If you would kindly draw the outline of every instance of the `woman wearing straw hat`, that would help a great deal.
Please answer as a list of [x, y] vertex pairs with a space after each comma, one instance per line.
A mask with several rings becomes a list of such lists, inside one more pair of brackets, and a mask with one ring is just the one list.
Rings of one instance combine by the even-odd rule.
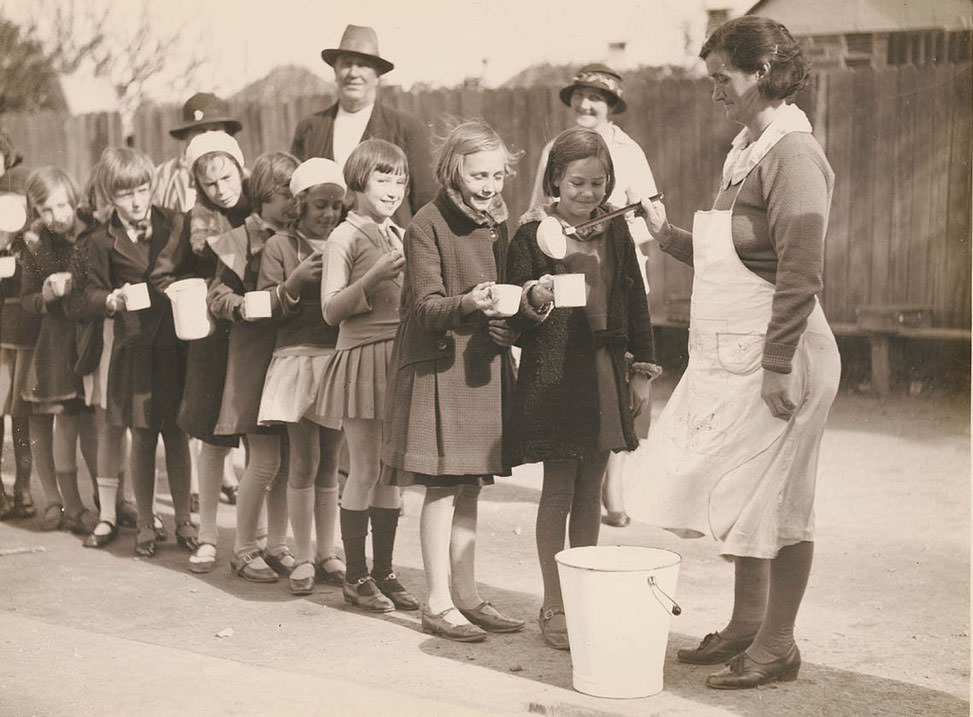
[[[657, 191], [652, 173], [642, 148], [610, 118], [625, 111], [627, 107], [624, 97], [622, 79], [618, 72], [603, 64], [589, 64], [580, 69], [569, 84], [561, 89], [559, 95], [562, 102], [574, 111], [576, 125], [598, 131], [608, 146], [615, 172], [615, 187], [607, 201], [609, 205], [620, 207], [655, 195]], [[613, 527], [626, 527], [631, 519], [625, 511], [623, 493], [623, 477], [629, 452], [611, 453], [606, 469], [603, 488], [603, 500], [607, 513], [605, 521]], [[553, 140], [543, 148], [534, 185], [531, 206], [550, 204], [554, 199], [546, 195], [543, 188], [543, 178]], [[627, 216], [629, 231], [637, 247], [645, 254], [651, 237], [643, 220], [631, 214]], [[642, 408], [636, 411], [635, 430], [639, 440], [647, 437], [650, 418], [650, 399], [641, 402]], [[639, 261], [639, 266], [646, 295], [649, 291], [646, 262]]]
[[337, 102], [327, 109], [307, 117], [297, 125], [290, 152], [303, 161], [311, 157], [322, 157], [334, 160], [341, 168], [353, 149], [363, 140], [371, 138], [383, 139], [399, 146], [406, 154], [410, 171], [408, 194], [393, 218], [397, 225], [405, 227], [417, 209], [433, 199], [437, 191], [433, 175], [430, 143], [427, 129], [417, 117], [382, 104], [376, 100], [380, 77], [393, 69], [395, 65], [380, 55], [377, 36], [373, 28], [365, 26], [347, 25], [338, 47], [323, 50], [321, 54], [324, 61], [334, 69], [337, 88]]

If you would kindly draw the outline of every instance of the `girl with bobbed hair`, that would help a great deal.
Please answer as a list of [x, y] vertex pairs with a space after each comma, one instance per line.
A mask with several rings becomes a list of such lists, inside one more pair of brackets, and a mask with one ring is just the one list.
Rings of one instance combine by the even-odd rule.
[[[567, 250], [561, 261], [543, 254], [537, 242], [538, 226], [549, 215], [566, 225], [574, 225], [605, 214], [616, 177], [610, 149], [598, 131], [575, 126], [559, 134], [552, 145], [543, 175], [544, 192], [556, 199], [550, 207], [535, 207], [524, 216], [508, 250], [507, 280], [525, 286], [540, 282], [526, 293], [535, 310], [551, 312], [541, 324], [526, 327], [519, 341], [523, 351], [505, 443], [513, 463], [543, 462], [543, 481], [536, 519], [535, 537], [544, 590], [538, 621], [544, 641], [558, 649], [570, 649], [555, 554], [564, 549], [566, 534], [572, 547], [596, 545], [599, 538], [602, 480], [610, 453], [635, 450], [638, 442], [633, 419], [632, 396], [643, 406], [651, 379], [658, 374], [650, 317], [628, 221], [620, 216], [589, 233], [565, 238]], [[550, 310], [552, 275], [581, 274], [587, 298], [585, 306]], [[625, 354], [634, 358], [628, 368]]]
[[729, 21], [715, 31], [700, 51], [713, 85], [713, 101], [724, 106], [727, 118], [743, 126], [731, 145], [712, 210], [696, 212], [692, 232], [670, 226], [661, 202], [644, 202], [649, 226], [663, 251], [694, 267], [689, 343], [690, 363], [650, 435], [643, 480], [633, 486], [634, 516], [688, 536], [712, 535], [735, 566], [734, 606], [728, 625], [707, 635], [696, 648], [677, 651], [678, 660], [695, 664], [728, 664], [706, 680], [715, 689], [737, 689], [797, 679], [802, 659], [794, 639], [794, 625], [810, 572], [813, 553], [814, 518], [813, 505], [818, 454], [824, 426], [838, 386], [840, 362], [835, 341], [817, 297], [822, 288], [824, 242], [835, 176], [802, 110], [787, 101], [804, 85], [809, 71], [799, 47], [785, 27], [769, 19], [746, 16]]
[[[341, 436], [341, 422], [314, 414], [316, 399], [337, 340], [338, 329], [323, 322], [320, 306], [322, 256], [332, 231], [345, 216], [344, 200], [347, 189], [343, 174], [334, 161], [317, 157], [304, 161], [293, 170], [288, 187], [297, 204], [297, 220], [271, 237], [263, 249], [256, 289], [271, 291], [281, 312], [272, 356], [266, 373], [258, 413], [259, 425], [284, 424], [289, 447], [287, 489], [287, 510], [294, 539], [294, 564], [288, 576], [289, 591], [298, 596], [313, 593], [315, 581], [338, 586], [344, 585], [345, 564], [337, 555], [335, 542], [338, 513], [337, 465]], [[250, 551], [234, 557], [234, 571], [253, 581], [270, 569], [260, 551]]]

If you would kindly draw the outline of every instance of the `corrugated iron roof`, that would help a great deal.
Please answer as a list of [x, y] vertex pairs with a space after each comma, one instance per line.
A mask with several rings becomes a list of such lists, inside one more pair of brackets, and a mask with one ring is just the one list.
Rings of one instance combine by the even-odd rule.
[[760, 0], [745, 13], [771, 18], [783, 24], [795, 35], [908, 31], [921, 29], [968, 30], [973, 29], [973, 0]]

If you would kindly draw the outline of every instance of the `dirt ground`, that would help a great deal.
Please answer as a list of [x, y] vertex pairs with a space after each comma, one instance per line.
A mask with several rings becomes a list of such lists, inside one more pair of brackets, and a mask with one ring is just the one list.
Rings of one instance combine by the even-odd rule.
[[[706, 689], [702, 681], [713, 668], [679, 665], [673, 654], [726, 622], [731, 600], [732, 570], [708, 539], [685, 541], [647, 525], [603, 529], [601, 543], [666, 547], [682, 554], [677, 596], [684, 613], [672, 621], [662, 694], [635, 700], [598, 699], [572, 690], [570, 654], [545, 648], [536, 625], [541, 586], [533, 545], [533, 522], [540, 485], [538, 466], [526, 466], [484, 492], [481, 500], [478, 575], [484, 597], [529, 621], [523, 633], [493, 637], [481, 645], [460, 645], [422, 634], [416, 614], [365, 615], [345, 606], [339, 590], [321, 586], [308, 598], [291, 597], [284, 582], [257, 586], [230, 575], [227, 565], [234, 516], [231, 505], [220, 505], [221, 542], [217, 571], [204, 577], [186, 572], [186, 554], [169, 541], [152, 561], [133, 558], [131, 530], [105, 551], [83, 550], [77, 535], [38, 532], [31, 521], [0, 523], [0, 715], [125, 714], [341, 715], [402, 714], [694, 715], [969, 715], [970, 631], [970, 408], [968, 392], [930, 388], [881, 400], [844, 387], [837, 400], [823, 444], [818, 485], [815, 564], [796, 631], [804, 662], [798, 682], [730, 694]], [[409, 490], [399, 534], [397, 569], [404, 583], [422, 595], [423, 584], [417, 534], [420, 493]], [[9, 437], [1, 464], [4, 483], [12, 485]], [[672, 384], [661, 383], [654, 397], [654, 411], [660, 410]]]

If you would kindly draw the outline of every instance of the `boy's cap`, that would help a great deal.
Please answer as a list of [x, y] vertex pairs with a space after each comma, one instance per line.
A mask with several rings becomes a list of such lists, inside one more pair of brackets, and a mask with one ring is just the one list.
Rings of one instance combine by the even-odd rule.
[[303, 162], [295, 169], [291, 177], [289, 187], [292, 195], [296, 196], [301, 192], [310, 187], [322, 184], [335, 184], [346, 190], [346, 185], [341, 168], [334, 161], [318, 157], [314, 157]]
[[349, 54], [362, 57], [375, 63], [379, 75], [385, 74], [394, 68], [394, 64], [380, 56], [379, 51], [377, 34], [373, 28], [368, 26], [360, 26], [349, 24], [345, 29], [337, 48], [324, 49], [321, 53], [322, 59], [333, 68], [337, 58], [342, 54]]
[[234, 158], [242, 171], [245, 165], [244, 157], [241, 148], [235, 139], [224, 131], [208, 131], [198, 135], [191, 140], [186, 151], [186, 157], [189, 167], [193, 168], [197, 160], [206, 154], [214, 152], [223, 152]]
[[225, 130], [230, 134], [234, 134], [242, 130], [242, 124], [236, 119], [230, 116], [229, 106], [227, 102], [211, 93], [201, 92], [195, 94], [187, 100], [183, 107], [182, 114], [182, 123], [171, 129], [169, 134], [177, 139], [183, 139], [190, 130], [196, 127], [217, 123], [223, 123]]

